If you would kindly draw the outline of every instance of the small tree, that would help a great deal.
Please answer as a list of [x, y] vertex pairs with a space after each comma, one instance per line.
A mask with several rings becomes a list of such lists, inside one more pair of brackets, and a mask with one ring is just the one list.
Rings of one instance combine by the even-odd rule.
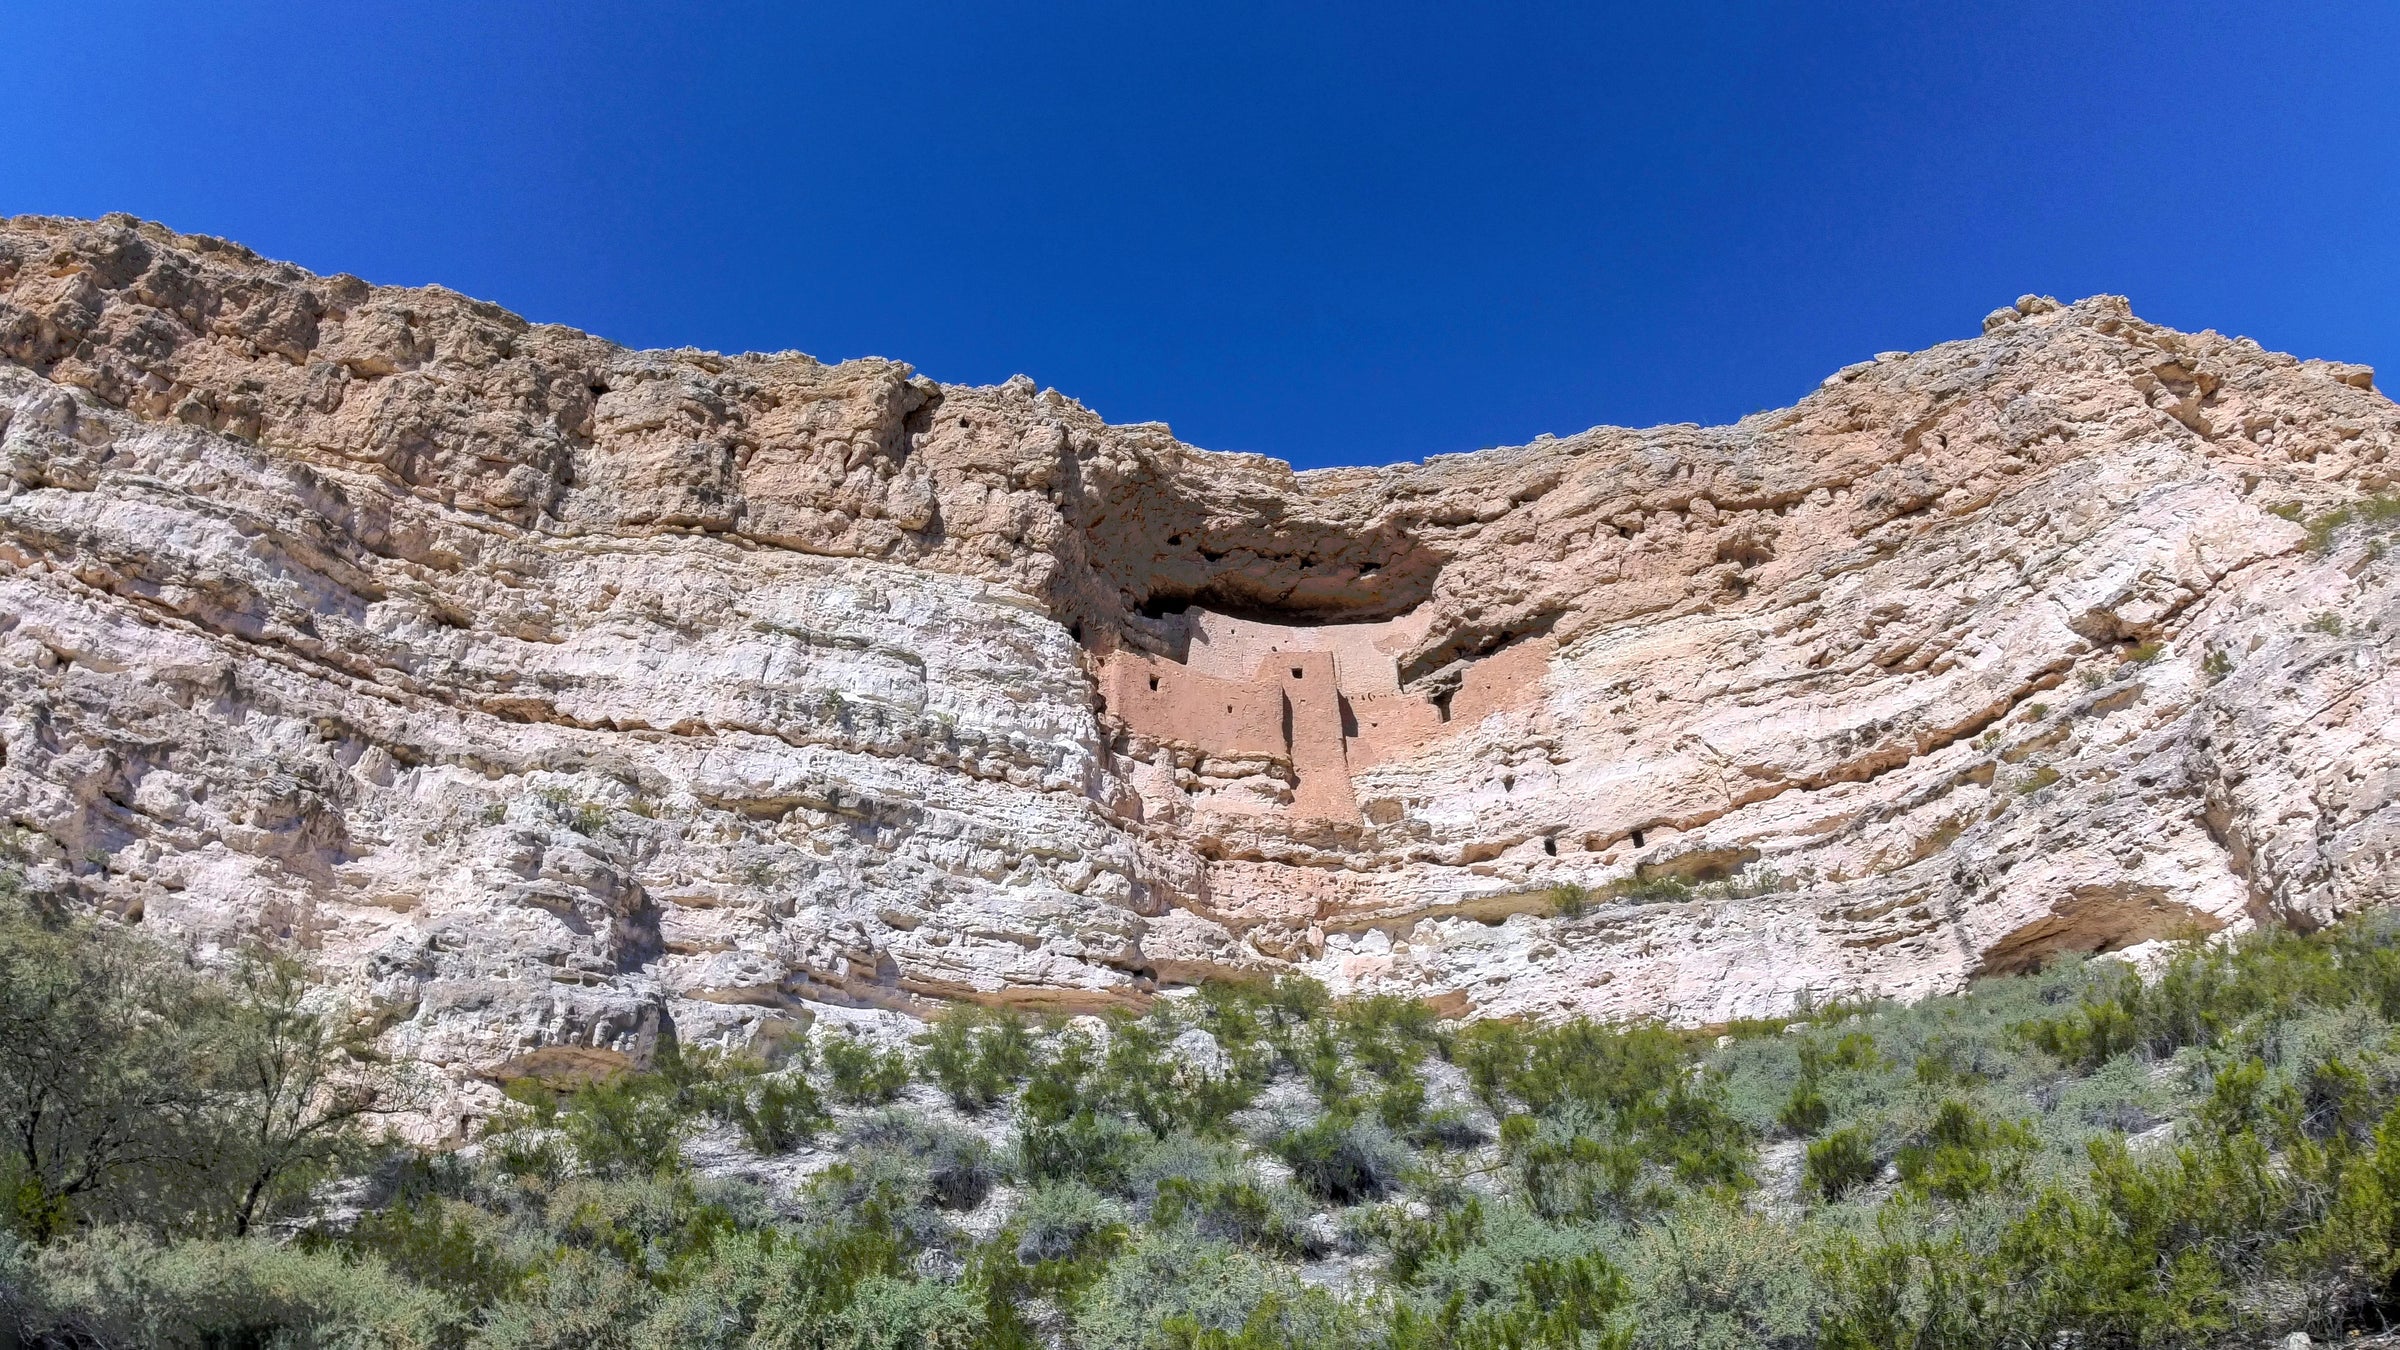
[[255, 948], [244, 953], [234, 972], [219, 1061], [226, 1132], [225, 1162], [234, 1191], [230, 1224], [242, 1236], [279, 1200], [340, 1169], [366, 1147], [365, 1124], [394, 1107], [399, 1084], [373, 1051], [370, 1035], [341, 1004], [325, 1000], [304, 964], [285, 954]]
[[183, 963], [155, 944], [108, 921], [42, 912], [10, 887], [0, 897], [0, 1129], [6, 1133], [9, 1222], [36, 1243], [54, 1240], [84, 1213], [155, 1223], [168, 1222], [173, 1191], [205, 1157], [211, 1099], [205, 1079], [207, 1029], [217, 1016], [209, 990]]

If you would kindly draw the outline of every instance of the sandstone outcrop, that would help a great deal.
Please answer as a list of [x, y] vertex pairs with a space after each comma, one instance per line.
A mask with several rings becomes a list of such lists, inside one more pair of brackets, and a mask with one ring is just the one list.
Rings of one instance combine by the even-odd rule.
[[2400, 890], [2400, 703], [2386, 491], [2400, 414], [2365, 370], [2142, 323], [2121, 299], [2020, 300], [1967, 339], [1848, 366], [1796, 406], [1723, 427], [1608, 428], [1417, 464], [1316, 472], [1183, 446], [1161, 425], [1113, 426], [1032, 381], [945, 387], [891, 361], [627, 350], [448, 292], [327, 278], [142, 222], [18, 218], [0, 229], [0, 799], [7, 847], [33, 884], [217, 946], [261, 933], [308, 948], [376, 1011], [392, 1047], [450, 1069], [469, 1113], [497, 1076], [638, 1060], [661, 1038], [774, 1043], [826, 1004], [922, 1010], [953, 998], [1089, 1011], [1217, 974], [1303, 969], [1345, 989], [1406, 992], [1463, 1015], [1657, 1015], [1700, 1024], [1846, 995], [1920, 995], [2064, 950], [2120, 950], [2178, 932], [2329, 919]]

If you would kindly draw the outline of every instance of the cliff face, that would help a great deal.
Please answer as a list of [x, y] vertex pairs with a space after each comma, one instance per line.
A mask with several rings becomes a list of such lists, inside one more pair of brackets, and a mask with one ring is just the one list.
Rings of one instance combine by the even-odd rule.
[[[2186, 929], [2322, 920], [2400, 891], [2400, 682], [2392, 674], [2395, 566], [2377, 541], [2400, 414], [2365, 371], [2143, 324], [2115, 297], [1995, 311], [1978, 337], [1847, 367], [1796, 407], [1716, 428], [1611, 429], [1393, 468], [1315, 472], [1182, 446], [1161, 425], [1111, 426], [1055, 391], [941, 386], [893, 362], [630, 351], [452, 294], [317, 276], [149, 224], [20, 218], [0, 232], [0, 822], [32, 882], [216, 945], [261, 931], [308, 947], [380, 1011], [391, 1045], [467, 1077], [640, 1058], [661, 1034], [733, 1042], [792, 1035], [815, 1003], [921, 1009], [954, 998], [1089, 1010], [1217, 973], [1300, 968], [1343, 988], [1423, 995], [1458, 1013], [1651, 1015], [1705, 1023], [1847, 994], [1920, 995], [2063, 949], [2119, 949]], [[1588, 888], [1582, 914], [1555, 914], [1549, 887]]]

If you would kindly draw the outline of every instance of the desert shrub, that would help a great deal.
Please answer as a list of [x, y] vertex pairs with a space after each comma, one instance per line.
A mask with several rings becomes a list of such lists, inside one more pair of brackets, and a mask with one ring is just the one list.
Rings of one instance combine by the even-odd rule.
[[527, 1266], [508, 1257], [489, 1230], [496, 1226], [481, 1210], [413, 1187], [387, 1207], [364, 1214], [338, 1243], [317, 1239], [314, 1245], [335, 1246], [380, 1262], [399, 1277], [453, 1299], [462, 1308], [473, 1311], [495, 1306], [517, 1292], [530, 1272]]
[[1438, 1018], [1422, 1001], [1391, 995], [1376, 995], [1347, 1000], [1338, 1006], [1334, 1019], [1346, 1048], [1361, 1068], [1379, 1078], [1414, 1068], [1445, 1047], [1446, 1039]]
[[2001, 1288], [1992, 1268], [1955, 1230], [1938, 1233], [1923, 1225], [1913, 1211], [1904, 1208], [1880, 1213], [1872, 1238], [1849, 1232], [1832, 1234], [1811, 1257], [1815, 1291], [1821, 1307], [1816, 1343], [1825, 1350], [1885, 1350], [1903, 1346], [1926, 1350], [1977, 1350], [1996, 1345], [2033, 1345], [2041, 1341], [2004, 1339], [2011, 1328]]
[[1147, 1206], [1171, 1183], [1204, 1184], [1250, 1177], [1242, 1148], [1231, 1142], [1178, 1133], [1160, 1141], [1141, 1134], [1134, 1135], [1136, 1146], [1129, 1156], [1123, 1182], [1125, 1196]]
[[1777, 1125], [1788, 1134], [1802, 1138], [1812, 1137], [1826, 1126], [1830, 1118], [1830, 1108], [1819, 1090], [1816, 1079], [1812, 1076], [1801, 1078], [1775, 1117]]
[[1428, 1112], [1421, 1111], [1405, 1133], [1408, 1141], [1422, 1148], [1457, 1151], [1478, 1148], [1492, 1140], [1489, 1131], [1467, 1111], [1447, 1107]]
[[1895, 1161], [1902, 1183], [1920, 1193], [1960, 1202], [2014, 1180], [2020, 1170], [2015, 1155], [2036, 1145], [2031, 1129], [2020, 1122], [1994, 1121], [1967, 1102], [1949, 1098], [1941, 1102], [1925, 1128], [1899, 1147]]
[[1148, 1138], [1147, 1132], [1085, 1109], [1052, 1124], [1030, 1119], [1020, 1123], [1016, 1139], [1016, 1161], [1019, 1174], [1035, 1182], [1080, 1182], [1102, 1191], [1117, 1192], [1125, 1188], [1130, 1164]]
[[689, 1279], [652, 1297], [641, 1311], [629, 1339], [644, 1350], [705, 1346], [830, 1350], [853, 1347], [959, 1347], [995, 1343], [987, 1338], [1010, 1324], [994, 1325], [983, 1291], [963, 1283], [920, 1274], [914, 1265], [912, 1240], [871, 1202], [798, 1229], [764, 1230], [731, 1235], [719, 1245], [715, 1259]]
[[708, 1096], [708, 1108], [715, 1117], [734, 1125], [754, 1152], [771, 1155], [790, 1151], [811, 1140], [828, 1118], [816, 1090], [799, 1071], [787, 1070], [775, 1072], [734, 1072], [713, 1086]]
[[2261, 1016], [2269, 1024], [2314, 1008], [2364, 1004], [2388, 1021], [2400, 1014], [2400, 951], [2392, 919], [2381, 916], [2352, 920], [2322, 938], [2266, 929], [2226, 946], [2189, 943], [2148, 983], [2123, 968], [2094, 972], [2072, 1009], [2020, 1021], [2014, 1030], [2026, 1042], [2087, 1073], [2122, 1052], [2162, 1059], [2186, 1047], [2207, 1048]]
[[2236, 1313], [2225, 1240], [2262, 1236], [2273, 1207], [2267, 1156], [2253, 1137], [2241, 1134], [2204, 1151], [2180, 1149], [2154, 1165], [2136, 1161], [2116, 1139], [2094, 1140], [2091, 1171], [2084, 1187], [2049, 1187], [2007, 1232], [1998, 1255], [2017, 1297], [2012, 1312], [2027, 1339], [2038, 1345], [2069, 1336], [2084, 1343], [2110, 1345], [2204, 1345], [2235, 1330]]
[[1337, 1205], [1350, 1205], [1381, 1198], [1396, 1186], [1407, 1163], [1407, 1153], [1377, 1121], [1328, 1115], [1312, 1123], [1284, 1131], [1273, 1143], [1274, 1153], [1292, 1168], [1295, 1181], [1311, 1194]]
[[939, 1209], [962, 1211], [977, 1208], [1000, 1180], [1002, 1171], [990, 1148], [981, 1137], [955, 1126], [927, 1120], [901, 1110], [887, 1109], [854, 1124], [847, 1138], [855, 1156], [890, 1154], [906, 1159], [917, 1176], [918, 1193]]
[[2355, 523], [2384, 524], [2400, 518], [2400, 495], [2384, 493], [2372, 495], [2337, 507], [2308, 521], [2308, 546], [2313, 552], [2327, 552], [2340, 529]]
[[181, 1224], [215, 1198], [189, 1184], [203, 1172], [223, 1130], [212, 1106], [212, 1058], [225, 1010], [223, 997], [172, 955], [140, 935], [107, 922], [39, 909], [12, 890], [0, 898], [0, 1138], [6, 1138], [7, 1225], [37, 1242], [55, 1239], [80, 1220]]
[[1624, 1257], [1626, 1272], [1634, 1292], [1635, 1345], [1662, 1350], [1764, 1350], [1811, 1345], [1822, 1301], [1802, 1242], [1791, 1226], [1750, 1212], [1737, 1203], [1701, 1201], [1683, 1207], [1638, 1230]]
[[[323, 1055], [234, 1113], [265, 1010], [304, 1059], [328, 1042], [293, 1012], [323, 1004], [211, 979], [123, 930], [34, 912], [0, 928], [0, 958], [25, 974], [0, 999], [62, 1056], [74, 1042], [38, 1019], [53, 1013], [102, 1037], [93, 1063], [169, 1073], [164, 1153], [74, 1197], [35, 1181], [23, 1147], [0, 1148], [0, 1191], [39, 1246], [0, 1241], [0, 1331], [54, 1344], [331, 1345], [679, 1346], [1372, 1345], [1382, 1350], [1605, 1345], [2196, 1347], [2262, 1342], [2298, 1328], [2329, 1341], [2400, 1315], [2400, 923], [2384, 918], [2182, 949], [2145, 981], [2112, 961], [2072, 959], [1909, 1007], [1850, 1004], [1740, 1028], [1724, 1042], [1654, 1026], [1483, 1024], [1454, 1031], [1403, 999], [1332, 1000], [1307, 980], [1208, 987], [1111, 1024], [1106, 1042], [1072, 1029], [1032, 1033], [971, 1011], [928, 1031], [913, 1065], [963, 1109], [1006, 1115], [1015, 1146], [1001, 1157], [942, 1108], [857, 1113], [829, 1140], [804, 1067], [777, 1070], [668, 1049], [653, 1070], [560, 1090], [521, 1080], [479, 1149], [381, 1164], [353, 1146], [297, 1155], [281, 1191], [301, 1216], [309, 1179], [346, 1176], [339, 1203], [365, 1212], [282, 1245], [206, 1238], [236, 1227], [250, 1156], [199, 1147], [259, 1121], [309, 1139], [311, 1112], [259, 1113], [265, 1099], [329, 1104], [352, 1067]], [[706, 1115], [737, 1126], [762, 1153], [816, 1134], [838, 1159], [792, 1200], [693, 1175], [681, 1163], [683, 1132]], [[106, 1037], [162, 1034], [137, 982], [67, 990], [35, 965], [110, 960], [177, 982], [189, 1065], [113, 1055]], [[1782, 1149], [1819, 1205], [1752, 1209], [1743, 1199], [1755, 1137], [1773, 1128], [1812, 1142]], [[1386, 1256], [1371, 1294], [1303, 1287], [1296, 1264], [1332, 1247]], [[1443, 1056], [1500, 1119], [1497, 1158], [1482, 1152], [1482, 1113], [1426, 1109]], [[1010, 1165], [1029, 1189], [995, 1235], [976, 1238], [957, 1216], [989, 1202]], [[896, 1092], [889, 1052], [856, 1045], [850, 1101]], [[1260, 1152], [1292, 1167], [1290, 1185], [1262, 1176]], [[1887, 1145], [1899, 1185], [1873, 1189]], [[68, 1107], [112, 1100], [104, 1080]]]
[[1618, 1027], [1577, 1019], [1553, 1027], [1529, 1028], [1515, 1023], [1491, 1021], [1474, 1024], [1458, 1037], [1456, 1055], [1480, 1097], [1498, 1114], [1512, 1097], [1534, 1113], [1546, 1113], [1572, 1103], [1600, 1112], [1624, 1112], [1678, 1082], [1690, 1057], [1690, 1038], [1652, 1023]]
[[427, 1348], [454, 1344], [465, 1330], [464, 1315], [454, 1302], [390, 1272], [378, 1262], [254, 1241], [198, 1240], [165, 1243], [130, 1230], [103, 1228], [54, 1245], [28, 1260], [20, 1255], [15, 1273], [21, 1330], [41, 1344], [156, 1347], [160, 1350], [212, 1350], [227, 1346]]
[[1294, 1346], [1323, 1347], [1327, 1350], [1361, 1350], [1382, 1344], [1369, 1315], [1355, 1305], [1316, 1287], [1271, 1288], [1237, 1328], [1228, 1329], [1204, 1322], [1194, 1313], [1171, 1316], [1160, 1326], [1159, 1343], [1175, 1350], [1281, 1350]]
[[1810, 1192], [1828, 1201], [1839, 1200], [1854, 1190], [1873, 1181], [1882, 1169], [1876, 1157], [1872, 1138], [1862, 1129], [1852, 1127], [1836, 1131], [1809, 1145], [1805, 1153], [1804, 1179]]
[[963, 1111], [978, 1112], [990, 1109], [1032, 1070], [1036, 1046], [1030, 1029], [1020, 1014], [963, 1007], [952, 1009], [936, 1019], [926, 1033], [919, 1037], [918, 1069]]
[[1018, 1172], [1031, 1182], [1080, 1182], [1102, 1191], [1118, 1191], [1125, 1185], [1127, 1169], [1148, 1133], [1094, 1109], [1086, 1085], [1094, 1066], [1092, 1043], [1081, 1032], [1070, 1032], [1060, 1038], [1051, 1055], [1037, 1067], [1019, 1102], [1016, 1150]]
[[1152, 1230], [1116, 1257], [1075, 1308], [1075, 1338], [1090, 1350], [1144, 1350], [1172, 1344], [1161, 1332], [1170, 1320], [1183, 1320], [1187, 1344], [1207, 1331], [1238, 1332], [1273, 1293], [1291, 1291], [1296, 1283], [1258, 1257], [1222, 1241], [1207, 1238], [1183, 1227]]
[[1547, 1220], [1579, 1222], [1633, 1219], [1666, 1205], [1670, 1197], [1649, 1179], [1640, 1151], [1572, 1117], [1548, 1122], [1521, 1114], [1502, 1121], [1501, 1145], [1526, 1206]]
[[1589, 910], [1592, 898], [1589, 890], [1582, 885], [1571, 883], [1562, 883], [1548, 888], [1544, 895], [1549, 910], [1556, 917], [1567, 919], [1581, 918]]
[[1889, 1062], [1881, 1052], [1874, 1034], [1863, 1030], [1848, 1030], [1825, 1042], [1811, 1037], [1801, 1043], [1799, 1053], [1803, 1072], [1814, 1077], [1834, 1072], [1875, 1072], [1887, 1067]]
[[662, 1288], [678, 1287], [713, 1262], [720, 1243], [740, 1229], [746, 1216], [754, 1222], [762, 1217], [754, 1192], [739, 1183], [719, 1181], [698, 1182], [688, 1176], [661, 1174], [622, 1178], [573, 1178], [539, 1198], [541, 1226], [555, 1246], [604, 1258], [634, 1279]]
[[658, 1291], [620, 1264], [598, 1253], [570, 1249], [559, 1253], [532, 1278], [523, 1294], [491, 1310], [477, 1328], [475, 1350], [634, 1350], [636, 1330], [659, 1303]]
[[1727, 1109], [1722, 1078], [1688, 1072], [1694, 1056], [1692, 1037], [1650, 1023], [1617, 1028], [1579, 1019], [1543, 1029], [1489, 1021], [1469, 1027], [1457, 1037], [1454, 1054], [1478, 1096], [1498, 1114], [1505, 1114], [1512, 1099], [1538, 1118], [1570, 1113], [1598, 1128], [1639, 1158], [1666, 1166], [1688, 1184], [1747, 1185], [1750, 1130]]
[[1597, 894], [1600, 899], [1634, 904], [1679, 903], [1694, 898], [1694, 888], [1688, 881], [1672, 876], [1656, 876], [1646, 877], [1638, 875], [1606, 883]]
[[584, 1170], [604, 1176], [634, 1176], [672, 1169], [680, 1164], [680, 1143], [696, 1123], [701, 1106], [676, 1083], [663, 1075], [624, 1074], [580, 1086], [561, 1105], [556, 1118], [557, 1129]]
[[1025, 1265], [1074, 1260], [1122, 1240], [1127, 1231], [1127, 1215], [1119, 1204], [1088, 1186], [1073, 1181], [1037, 1186], [1012, 1215], [1011, 1226], [1017, 1235], [1015, 1258]]
[[906, 1087], [913, 1073], [907, 1055], [898, 1049], [882, 1050], [864, 1039], [847, 1033], [828, 1036], [818, 1050], [827, 1071], [831, 1093], [837, 1101], [854, 1106], [881, 1105], [895, 1100]]
[[1281, 1256], [1310, 1257], [1321, 1255], [1326, 1245], [1309, 1231], [1310, 1208], [1305, 1199], [1287, 1187], [1269, 1185], [1241, 1172], [1202, 1180], [1167, 1178], [1158, 1185], [1151, 1215], [1153, 1226], [1167, 1228], [1187, 1224], [1202, 1236]]
[[2108, 1061], [2086, 1076], [2068, 1080], [2058, 1091], [2051, 1111], [2055, 1122], [2048, 1131], [2057, 1139], [2078, 1144], [2085, 1131], [2107, 1130], [2130, 1134], [2143, 1131], [2165, 1119], [2173, 1109], [2171, 1094], [2154, 1081], [2145, 1064], [2128, 1054]]
[[1387, 1344], [1416, 1347], [1458, 1347], [1476, 1350], [1515, 1350], [1519, 1347], [1555, 1347], [1559, 1350], [1626, 1350], [1634, 1332], [1619, 1317], [1629, 1298], [1625, 1280], [1606, 1256], [1589, 1249], [1572, 1256], [1534, 1259], [1515, 1263], [1507, 1291], [1470, 1311], [1464, 1298], [1455, 1298], [1428, 1313], [1407, 1302], [1395, 1308]]
[[2290, 1244], [2272, 1255], [2273, 1268], [2311, 1292], [2311, 1330], [2331, 1336], [2346, 1324], [2386, 1322], [2400, 1296], [2400, 1166], [2400, 1107], [2388, 1112], [2365, 1147], [2353, 1147], [2339, 1138], [2328, 1146], [2303, 1146], [2288, 1156], [2298, 1193], [2321, 1200]]
[[1137, 1018], [1120, 1014], [1110, 1019], [1108, 1044], [1091, 1080], [1096, 1097], [1108, 1108], [1130, 1117], [1162, 1139], [1186, 1119], [1187, 1105], [1180, 1090], [1186, 1076], [1170, 1050], [1174, 1029], [1163, 1017]]

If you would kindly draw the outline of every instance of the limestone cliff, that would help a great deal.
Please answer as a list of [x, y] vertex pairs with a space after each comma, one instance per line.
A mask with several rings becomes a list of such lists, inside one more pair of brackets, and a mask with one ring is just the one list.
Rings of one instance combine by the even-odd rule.
[[[1920, 995], [2063, 949], [2120, 949], [2178, 931], [2325, 919], [2400, 890], [2400, 712], [2393, 563], [2377, 540], [2400, 415], [2367, 371], [2142, 323], [2121, 299], [2021, 300], [1967, 339], [1846, 367], [1797, 406], [1723, 427], [1608, 428], [1420, 464], [1316, 472], [1183, 446], [1161, 425], [1114, 426], [1033, 382], [944, 387], [892, 361], [627, 350], [439, 289], [374, 288], [139, 222], [17, 218], [0, 229], [0, 819], [32, 882], [214, 945], [262, 932], [307, 947], [376, 1007], [392, 1044], [466, 1080], [640, 1056], [658, 1039], [772, 1041], [826, 1003], [920, 1009], [955, 998], [1090, 1010], [1216, 973], [1302, 968], [1341, 988], [1409, 992], [1466, 1015], [1655, 1014], [1701, 1024], [1846, 994]], [[1589, 890], [1580, 913], [1554, 913], [1551, 887]]]

